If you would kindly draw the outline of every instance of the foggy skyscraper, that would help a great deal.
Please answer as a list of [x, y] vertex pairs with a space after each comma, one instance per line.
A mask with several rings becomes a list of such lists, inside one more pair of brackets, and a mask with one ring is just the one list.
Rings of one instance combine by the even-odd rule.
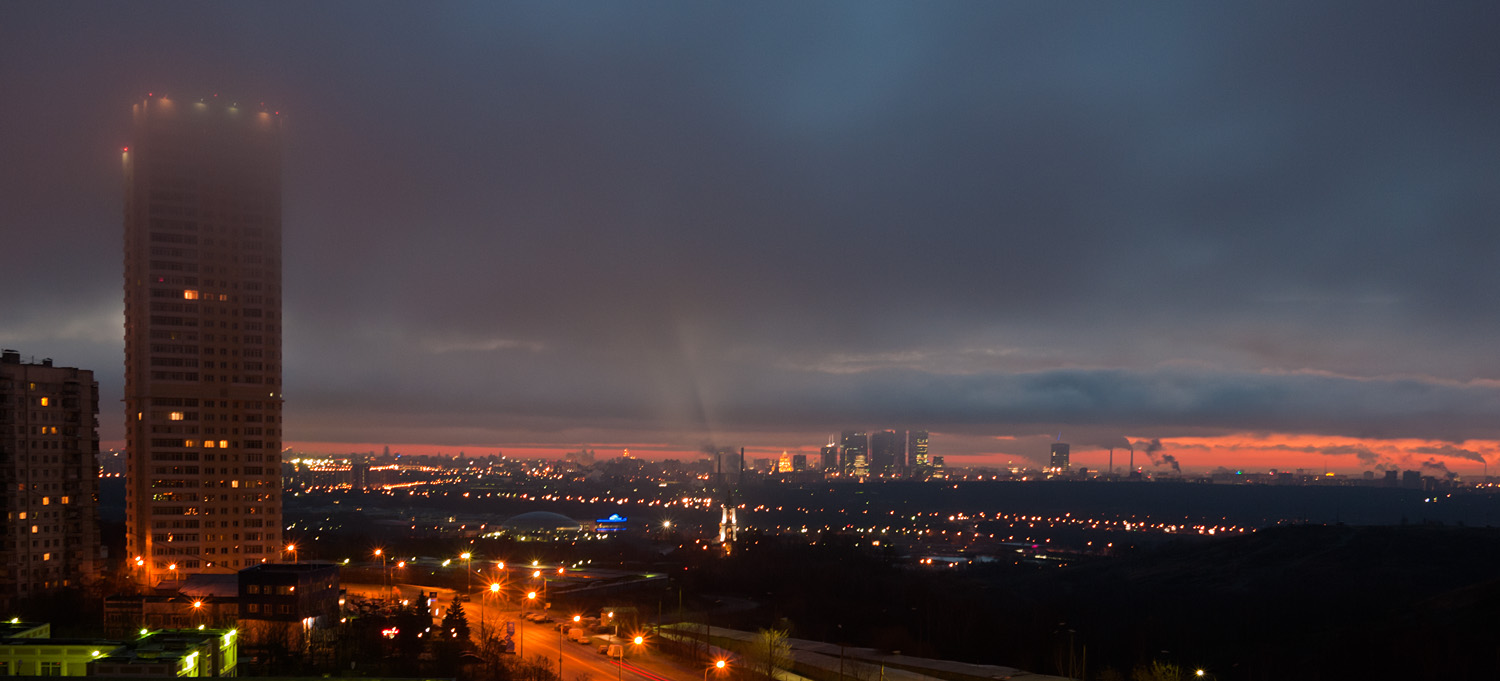
[[279, 122], [276, 113], [214, 97], [189, 100], [150, 95], [133, 107], [133, 142], [122, 153], [125, 178], [125, 302], [127, 486], [127, 556], [136, 579], [148, 584], [200, 572], [232, 572], [250, 565], [279, 560], [281, 518], [281, 196]]

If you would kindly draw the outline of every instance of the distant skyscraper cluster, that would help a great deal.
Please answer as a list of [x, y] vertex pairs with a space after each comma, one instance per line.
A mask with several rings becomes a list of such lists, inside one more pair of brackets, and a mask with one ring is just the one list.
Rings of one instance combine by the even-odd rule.
[[883, 477], [892, 478], [925, 475], [937, 463], [929, 453], [929, 432], [922, 430], [882, 430], [871, 432], [847, 430], [821, 450], [821, 467], [824, 472], [853, 477]]
[[133, 144], [122, 152], [125, 176], [125, 296], [127, 500], [127, 549], [140, 581], [152, 583], [200, 572], [230, 572], [279, 558], [281, 515], [281, 196], [279, 122], [274, 113], [213, 98], [189, 101], [150, 96], [133, 108]]

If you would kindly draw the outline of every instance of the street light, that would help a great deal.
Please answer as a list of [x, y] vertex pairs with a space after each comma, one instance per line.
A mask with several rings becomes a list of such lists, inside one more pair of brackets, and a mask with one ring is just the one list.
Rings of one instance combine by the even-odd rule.
[[389, 577], [386, 565], [386, 556], [381, 548], [374, 549], [374, 555], [382, 560], [382, 571], [383, 583], [382, 600], [389, 598]]
[[[617, 668], [617, 681], [622, 681], [623, 671], [623, 662], [624, 646], [620, 645], [618, 665]], [[642, 636], [638, 635], [633, 638], [633, 645], [638, 646], [643, 645], [644, 639]]]
[[284, 551], [293, 554], [294, 564], [298, 563], [297, 548], [295, 543], [288, 543]]
[[704, 681], [707, 681], [709, 672], [714, 671], [720, 673], [726, 668], [726, 661], [722, 659], [715, 661], [714, 665], [705, 669], [704, 676]]
[[466, 594], [467, 597], [468, 590], [472, 590], [472, 573], [470, 569], [471, 563], [470, 561], [471, 557], [471, 552], [463, 552], [460, 556], [465, 562], [465, 570], [467, 579]]

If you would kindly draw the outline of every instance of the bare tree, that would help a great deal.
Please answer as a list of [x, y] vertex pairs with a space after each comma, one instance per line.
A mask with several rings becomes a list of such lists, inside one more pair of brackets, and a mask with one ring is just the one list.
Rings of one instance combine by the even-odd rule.
[[787, 668], [792, 662], [791, 650], [786, 631], [775, 629], [760, 629], [753, 640], [751, 650], [751, 657], [756, 669], [761, 670], [770, 681], [776, 681], [776, 670]]
[[1138, 665], [1133, 671], [1131, 677], [1133, 681], [1179, 681], [1185, 678], [1185, 672], [1182, 668], [1175, 664], [1154, 659], [1151, 663]]

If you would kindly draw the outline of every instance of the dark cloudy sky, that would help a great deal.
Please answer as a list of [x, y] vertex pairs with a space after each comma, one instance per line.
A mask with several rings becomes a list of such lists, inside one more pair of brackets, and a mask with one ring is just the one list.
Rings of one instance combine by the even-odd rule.
[[96, 370], [103, 390], [101, 433], [107, 444], [122, 437], [122, 187], [119, 158], [132, 104], [149, 92], [267, 102], [285, 118], [286, 440], [336, 451], [350, 442], [474, 452], [631, 447], [638, 453], [692, 450], [705, 441], [769, 451], [816, 447], [841, 428], [928, 427], [951, 463], [1039, 457], [1058, 430], [1080, 450], [1154, 437], [1182, 448], [1189, 468], [1238, 464], [1233, 444], [1351, 467], [1425, 460], [1455, 466], [1495, 455], [1500, 428], [1500, 5], [1490, 2], [1360, 2], [1148, 3], [960, 2], [928, 3], [0, 3], [0, 346]]

